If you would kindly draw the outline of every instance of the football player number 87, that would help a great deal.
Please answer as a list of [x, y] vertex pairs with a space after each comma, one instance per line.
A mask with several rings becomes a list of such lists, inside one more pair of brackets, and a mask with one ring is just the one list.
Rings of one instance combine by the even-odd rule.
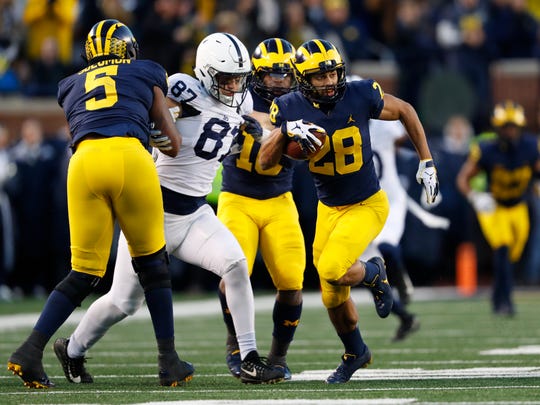
[[104, 97], [99, 99], [95, 97], [86, 101], [86, 109], [91, 111], [111, 107], [118, 101], [118, 97], [115, 79], [111, 76], [116, 76], [118, 71], [118, 65], [113, 65], [100, 68], [90, 71], [86, 74], [85, 87], [86, 93], [103, 86]]

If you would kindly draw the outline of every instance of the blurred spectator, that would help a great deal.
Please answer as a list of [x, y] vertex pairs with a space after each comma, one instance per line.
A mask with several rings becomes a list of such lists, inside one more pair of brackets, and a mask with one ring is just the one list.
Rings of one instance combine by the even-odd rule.
[[437, 23], [437, 41], [444, 51], [444, 62], [447, 67], [461, 74], [471, 86], [476, 96], [475, 104], [476, 108], [473, 114], [472, 122], [477, 133], [489, 127], [490, 108], [492, 101], [489, 66], [496, 56], [496, 48], [494, 43], [485, 33], [488, 15], [484, 0], [456, 0], [444, 8]]
[[12, 93], [20, 90], [18, 78], [13, 64], [19, 54], [19, 50], [22, 39], [22, 28], [19, 13], [17, 9], [18, 3], [13, 0], [0, 0], [0, 94]]
[[70, 73], [70, 69], [62, 63], [59, 57], [59, 53], [57, 41], [54, 37], [43, 38], [41, 45], [41, 51], [39, 59], [30, 62], [29, 65], [28, 77], [23, 82], [23, 93], [28, 96], [42, 97], [55, 96], [58, 89], [58, 82]]
[[531, 58], [538, 43], [539, 28], [539, 24], [527, 8], [526, 0], [491, 0], [490, 3], [487, 30], [488, 36], [497, 48], [497, 58]]
[[440, 203], [432, 212], [450, 220], [450, 226], [441, 239], [440, 257], [444, 257], [441, 266], [441, 272], [451, 278], [453, 277], [455, 266], [456, 248], [463, 242], [471, 240], [473, 232], [471, 226], [475, 221], [474, 213], [470, 208], [466, 199], [457, 188], [455, 179], [467, 157], [470, 143], [474, 135], [473, 126], [465, 116], [456, 115], [449, 118], [443, 129], [442, 141], [434, 146], [434, 158], [437, 163], [442, 199]]
[[4, 126], [0, 124], [0, 302], [5, 301], [11, 301], [12, 297], [11, 290], [7, 284], [7, 276], [13, 271], [14, 259], [14, 246], [12, 210], [10, 202], [8, 197], [4, 190], [4, 186], [15, 174], [15, 166], [11, 161], [8, 150], [10, 140], [8, 131]]
[[323, 0], [324, 19], [318, 24], [315, 27], [319, 36], [335, 44], [347, 62], [351, 62], [357, 60], [374, 59], [378, 59], [377, 48], [368, 35], [368, 31], [361, 21], [350, 14], [349, 0]]
[[60, 61], [66, 65], [71, 65], [73, 57], [73, 33], [74, 27], [78, 13], [78, 0], [27, 0], [24, 10], [23, 19], [26, 29], [26, 57], [31, 60], [39, 60], [42, 47], [42, 42], [47, 38], [51, 37], [56, 38], [58, 45]]
[[396, 27], [396, 34], [393, 49], [399, 70], [398, 87], [397, 95], [418, 108], [419, 91], [422, 83], [432, 70], [434, 65], [438, 59], [437, 48], [434, 35], [433, 28], [428, 18], [428, 3], [423, 0], [401, 0], [398, 5]]
[[293, 46], [298, 47], [305, 42], [316, 37], [317, 35], [313, 27], [308, 22], [305, 10], [300, 0], [291, 0], [293, 1], [288, 1], [284, 7], [284, 12], [281, 30], [278, 36], [280, 37], [287, 38]]
[[196, 38], [194, 38], [195, 32], [198, 28], [196, 21], [196, 17], [193, 0], [155, 0], [152, 8], [139, 24], [139, 36], [137, 39], [143, 51], [140, 56], [145, 59], [151, 59], [161, 64], [170, 75], [182, 70], [184, 53], [191, 48], [193, 48]]
[[25, 295], [44, 296], [47, 290], [55, 286], [55, 281], [52, 276], [54, 272], [52, 268], [51, 234], [54, 205], [53, 191], [57, 180], [57, 172], [58, 160], [53, 147], [44, 142], [43, 127], [37, 119], [28, 118], [22, 123], [20, 133], [20, 141], [11, 148], [11, 155], [17, 170], [7, 189], [13, 209], [16, 247], [15, 268], [11, 275], [10, 284]]

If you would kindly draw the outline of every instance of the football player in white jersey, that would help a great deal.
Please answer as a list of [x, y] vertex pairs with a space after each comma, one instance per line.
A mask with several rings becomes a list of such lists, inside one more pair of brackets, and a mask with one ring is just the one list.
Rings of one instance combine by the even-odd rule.
[[400, 181], [396, 165], [396, 142], [407, 137], [406, 130], [400, 121], [385, 121], [371, 119], [369, 123], [372, 147], [376, 169], [381, 187], [386, 191], [389, 201], [390, 211], [384, 227], [361, 257], [370, 257], [376, 254], [377, 249], [384, 259], [389, 280], [399, 293], [399, 297], [394, 296], [394, 304], [390, 312], [399, 317], [400, 324], [393, 341], [402, 340], [410, 334], [418, 329], [420, 325], [415, 315], [408, 312], [406, 307], [411, 298], [413, 286], [403, 261], [400, 243], [404, 230], [407, 211], [407, 193]]
[[[165, 213], [165, 233], [168, 253], [182, 260], [213, 272], [225, 281], [227, 302], [233, 318], [242, 360], [240, 378], [243, 383], [273, 383], [283, 380], [284, 371], [270, 366], [258, 355], [255, 334], [253, 294], [245, 256], [235, 237], [218, 219], [205, 198], [211, 190], [212, 182], [221, 161], [230, 150], [234, 139], [241, 129], [255, 136], [262, 136], [262, 129], [257, 121], [246, 115], [252, 111], [251, 101], [244, 103], [251, 67], [250, 56], [246, 48], [235, 36], [224, 33], [214, 33], [202, 40], [197, 49], [195, 71], [197, 79], [185, 74], [174, 74], [168, 80], [168, 97], [171, 107], [179, 106], [182, 110], [175, 124], [184, 137], [179, 154], [173, 159], [154, 149], [154, 154], [162, 190]], [[62, 364], [67, 380], [80, 383], [80, 378], [89, 375], [84, 367], [85, 355], [88, 349], [100, 339], [112, 325], [137, 311], [143, 303], [144, 295], [132, 267], [125, 238], [121, 235], [111, 291], [93, 303], [69, 339], [57, 339], [54, 350]], [[157, 137], [153, 142], [158, 149], [166, 150], [168, 145]]]

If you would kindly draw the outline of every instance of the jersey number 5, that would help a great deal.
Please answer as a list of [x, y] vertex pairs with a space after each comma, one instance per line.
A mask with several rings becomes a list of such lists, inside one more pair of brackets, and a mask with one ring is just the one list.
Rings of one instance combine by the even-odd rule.
[[116, 83], [113, 77], [117, 75], [118, 69], [118, 65], [113, 65], [96, 69], [88, 72], [86, 76], [85, 85], [86, 93], [98, 88], [103, 87], [104, 97], [97, 99], [99, 98], [94, 97], [86, 101], [86, 109], [92, 111], [113, 106], [118, 100], [118, 96], [116, 87]]

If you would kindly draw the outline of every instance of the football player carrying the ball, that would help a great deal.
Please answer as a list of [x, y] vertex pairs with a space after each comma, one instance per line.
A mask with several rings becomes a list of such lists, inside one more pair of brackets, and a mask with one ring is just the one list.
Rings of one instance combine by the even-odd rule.
[[[374, 165], [370, 142], [369, 119], [401, 120], [417, 151], [420, 161], [416, 178], [426, 189], [428, 203], [432, 203], [439, 192], [437, 175], [422, 125], [413, 107], [405, 101], [383, 92], [379, 84], [372, 80], [346, 82], [345, 65], [337, 48], [326, 40], [315, 39], [306, 42], [297, 49], [293, 62], [300, 90], [275, 99], [271, 109], [270, 119], [277, 127], [262, 145], [258, 160], [264, 170], [273, 167], [280, 161], [284, 146], [290, 137], [303, 138], [307, 147], [314, 141], [310, 128], [318, 125], [326, 130], [328, 137], [321, 150], [309, 160], [309, 168], [315, 182], [319, 202], [313, 252], [314, 264], [319, 274], [323, 301], [331, 321], [344, 346], [344, 351], [339, 366], [325, 381], [332, 384], [348, 382], [355, 371], [369, 365], [372, 360], [371, 352], [363, 340], [358, 325], [358, 312], [350, 296], [351, 286], [362, 285], [371, 290], [378, 315], [383, 318], [389, 316], [393, 303], [392, 292], [387, 279], [384, 262], [380, 257], [374, 257], [365, 262], [357, 260], [369, 244], [380, 232], [387, 218], [389, 207], [387, 196], [380, 187]], [[315, 124], [305, 124], [304, 119]]]

